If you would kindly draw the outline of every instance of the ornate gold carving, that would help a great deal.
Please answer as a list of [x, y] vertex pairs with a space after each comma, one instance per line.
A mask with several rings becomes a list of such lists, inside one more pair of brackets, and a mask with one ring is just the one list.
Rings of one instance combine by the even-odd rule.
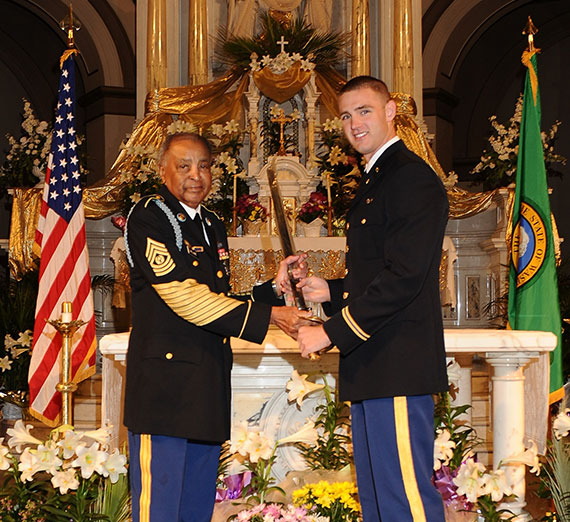
[[412, 0], [396, 0], [394, 7], [394, 29], [393, 33], [394, 37], [393, 66], [394, 77], [393, 86], [394, 90], [412, 95], [414, 91], [414, 71], [413, 48], [412, 11]]
[[148, 0], [147, 13], [147, 80], [146, 91], [149, 92], [159, 88], [165, 87], [167, 83], [167, 42], [166, 9], [166, 0]]
[[189, 11], [189, 44], [188, 48], [189, 82], [192, 85], [206, 84], [208, 80], [208, 48], [207, 41], [208, 37], [207, 22], [207, 2], [200, 0], [190, 0]]
[[369, 21], [369, 4], [368, 0], [352, 0], [352, 67], [351, 76], [370, 75], [370, 59], [369, 42], [370, 38]]

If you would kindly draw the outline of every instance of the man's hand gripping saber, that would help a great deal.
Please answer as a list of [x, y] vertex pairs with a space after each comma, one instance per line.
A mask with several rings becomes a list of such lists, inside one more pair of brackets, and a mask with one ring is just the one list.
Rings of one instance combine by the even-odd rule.
[[[267, 173], [277, 226], [277, 230], [280, 240], [283, 253], [285, 258], [291, 255], [295, 255], [295, 251], [290, 231], [288, 227], [281, 196], [276, 176], [275, 165], [275, 159], [272, 165], [268, 166]], [[295, 305], [299, 310], [310, 311], [310, 308], [306, 304], [301, 290], [296, 286], [299, 281], [294, 274], [294, 264], [288, 266], [288, 272], [291, 289]], [[305, 320], [310, 323], [315, 324], [322, 324], [324, 321], [319, 317], [314, 315]], [[311, 353], [309, 357], [313, 360], [320, 359], [320, 353], [328, 350], [328, 348], [319, 352]]]

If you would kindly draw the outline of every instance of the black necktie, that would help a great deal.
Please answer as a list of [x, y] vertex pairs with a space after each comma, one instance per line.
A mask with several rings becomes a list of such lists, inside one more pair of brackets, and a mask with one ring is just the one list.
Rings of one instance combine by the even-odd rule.
[[195, 226], [195, 229], [199, 235], [199, 237], [209, 245], [208, 238], [206, 237], [204, 228], [200, 214], [197, 211], [192, 219], [192, 220]]

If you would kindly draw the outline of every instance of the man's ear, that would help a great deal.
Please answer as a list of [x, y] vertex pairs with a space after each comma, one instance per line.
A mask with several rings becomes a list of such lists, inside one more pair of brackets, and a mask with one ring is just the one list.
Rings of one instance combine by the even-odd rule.
[[386, 104], [385, 108], [386, 118], [387, 116], [387, 121], [393, 121], [396, 115], [397, 111], [397, 105], [395, 101], [396, 100], [390, 99]]

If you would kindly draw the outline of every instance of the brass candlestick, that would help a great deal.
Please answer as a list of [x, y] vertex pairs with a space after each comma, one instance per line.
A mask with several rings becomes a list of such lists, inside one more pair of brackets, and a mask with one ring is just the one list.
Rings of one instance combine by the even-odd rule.
[[62, 302], [62, 313], [60, 319], [54, 320], [46, 320], [62, 335], [63, 341], [62, 346], [60, 372], [61, 378], [61, 382], [56, 385], [56, 389], [62, 394], [62, 425], [73, 425], [72, 396], [78, 386], [72, 381], [71, 370], [71, 352], [73, 335], [77, 330], [87, 322], [80, 320], [72, 320], [72, 302]]

